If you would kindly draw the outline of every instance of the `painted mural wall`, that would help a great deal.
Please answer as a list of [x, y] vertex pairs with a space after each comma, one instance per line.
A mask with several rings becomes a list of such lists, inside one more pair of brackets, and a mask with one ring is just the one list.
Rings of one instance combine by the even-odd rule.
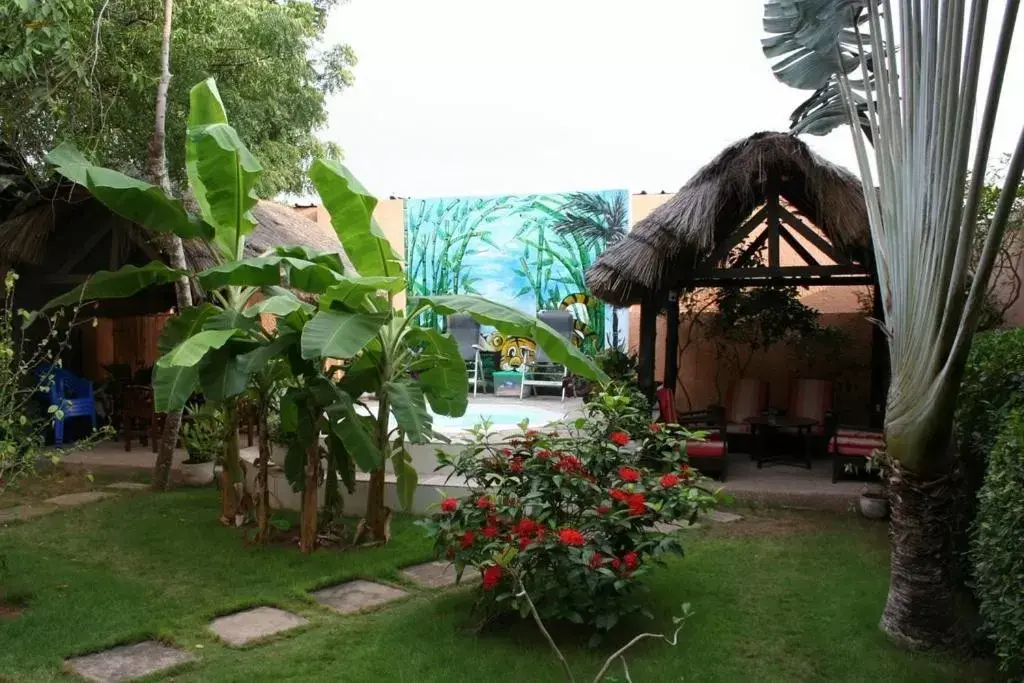
[[[410, 295], [441, 294], [476, 294], [532, 314], [545, 310], [567, 309], [574, 317], [574, 342], [590, 354], [614, 344], [625, 348], [629, 327], [629, 310], [616, 310], [588, 294], [583, 275], [607, 245], [625, 234], [630, 224], [629, 195], [624, 189], [592, 192], [440, 198], [407, 200], [405, 206], [405, 251]], [[503, 339], [492, 330], [484, 330], [483, 348], [502, 352], [502, 366], [514, 369], [533, 355], [532, 341]], [[419, 324], [443, 327], [444, 321], [429, 313], [422, 316]]]

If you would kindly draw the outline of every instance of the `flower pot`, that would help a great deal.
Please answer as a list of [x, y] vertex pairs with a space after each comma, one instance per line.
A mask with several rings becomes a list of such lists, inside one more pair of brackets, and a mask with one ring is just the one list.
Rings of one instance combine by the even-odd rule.
[[190, 486], [204, 486], [210, 484], [214, 478], [214, 461], [191, 463], [186, 462], [181, 464], [180, 468], [182, 475], [183, 484]]
[[877, 520], [884, 520], [888, 515], [888, 501], [886, 496], [881, 493], [866, 492], [861, 495], [859, 503], [860, 512], [865, 518]]

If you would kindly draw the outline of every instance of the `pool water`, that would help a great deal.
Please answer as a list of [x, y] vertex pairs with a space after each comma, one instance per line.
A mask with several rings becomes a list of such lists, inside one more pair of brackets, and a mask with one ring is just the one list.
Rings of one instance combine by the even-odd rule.
[[475, 405], [471, 403], [464, 415], [458, 418], [434, 415], [434, 426], [437, 431], [444, 432], [459, 430], [467, 430], [487, 418], [492, 424], [492, 429], [502, 431], [518, 429], [518, 424], [527, 419], [532, 427], [542, 427], [552, 422], [566, 419], [567, 411], [522, 404], [487, 404]]

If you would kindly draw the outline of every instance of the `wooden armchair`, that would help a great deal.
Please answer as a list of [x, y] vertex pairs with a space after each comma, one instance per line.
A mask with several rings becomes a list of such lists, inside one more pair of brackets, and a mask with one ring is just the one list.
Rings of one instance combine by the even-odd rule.
[[708, 432], [705, 440], [688, 439], [685, 443], [686, 454], [691, 466], [708, 476], [716, 476], [721, 481], [725, 482], [728, 462], [728, 446], [726, 436], [726, 425], [725, 412], [723, 408], [715, 406], [702, 411], [690, 411], [679, 414], [675, 408], [673, 391], [663, 387], [656, 392], [662, 421], [671, 424], [677, 424], [691, 431], [699, 431]]
[[131, 452], [131, 443], [133, 436], [137, 436], [142, 445], [146, 446], [148, 441], [151, 446], [152, 452], [156, 453], [158, 449], [158, 436], [162, 430], [165, 414], [155, 412], [153, 392], [151, 386], [137, 385], [133, 384], [123, 387], [121, 401], [122, 407], [119, 436], [124, 439], [124, 448], [126, 452]]

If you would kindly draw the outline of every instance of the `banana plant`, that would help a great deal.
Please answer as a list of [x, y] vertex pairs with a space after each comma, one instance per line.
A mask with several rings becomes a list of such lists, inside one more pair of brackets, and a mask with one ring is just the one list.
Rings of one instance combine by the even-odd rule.
[[[336, 254], [320, 254], [296, 247], [254, 258], [244, 258], [246, 236], [256, 227], [251, 212], [257, 200], [253, 191], [262, 169], [230, 125], [213, 79], [192, 87], [186, 145], [186, 162], [189, 185], [200, 211], [191, 215], [177, 198], [168, 196], [161, 188], [112, 170], [93, 165], [73, 147], [62, 144], [46, 157], [61, 175], [87, 188], [94, 197], [114, 212], [157, 233], [173, 233], [185, 239], [202, 240], [217, 264], [196, 274], [182, 272], [157, 261], [141, 266], [128, 265], [116, 271], [100, 271], [84, 284], [46, 304], [43, 310], [92, 300], [129, 297], [149, 287], [171, 283], [184, 274], [194, 279], [207, 295], [204, 303], [189, 309], [169, 321], [160, 340], [160, 357], [155, 364], [153, 379], [155, 406], [158, 411], [180, 411], [193, 393], [200, 389], [207, 400], [223, 403], [233, 424], [237, 424], [235, 401], [275, 351], [298, 339], [267, 330], [260, 323], [259, 312], [278, 315], [312, 307], [279, 286], [283, 284], [315, 291], [337, 281], [342, 270]], [[223, 512], [227, 522], [236, 520], [242, 500], [243, 479], [236, 438], [229, 443], [224, 457]], [[258, 292], [268, 298], [258, 304], [250, 305]]]
[[[433, 415], [462, 416], [467, 409], [468, 389], [464, 363], [454, 340], [448, 335], [413, 323], [421, 313], [468, 314], [508, 335], [533, 337], [555, 362], [563, 363], [573, 372], [596, 381], [608, 381], [602, 372], [566, 339], [534, 317], [474, 295], [412, 297], [408, 303], [409, 316], [394, 309], [394, 294], [406, 286], [401, 261], [372, 217], [376, 201], [340, 163], [321, 160], [314, 163], [310, 174], [346, 253], [359, 277], [342, 277], [320, 295], [318, 310], [302, 329], [300, 351], [303, 359], [332, 358], [349, 362], [338, 385], [338, 400], [326, 408], [329, 432], [370, 477], [366, 511], [357, 531], [357, 541], [388, 542], [390, 513], [384, 502], [385, 474], [388, 463], [395, 475], [399, 501], [405, 507], [410, 506], [418, 480], [406, 444], [426, 443], [438, 436], [432, 430]], [[357, 403], [366, 392], [377, 395], [376, 414], [368, 415], [358, 412]]]

